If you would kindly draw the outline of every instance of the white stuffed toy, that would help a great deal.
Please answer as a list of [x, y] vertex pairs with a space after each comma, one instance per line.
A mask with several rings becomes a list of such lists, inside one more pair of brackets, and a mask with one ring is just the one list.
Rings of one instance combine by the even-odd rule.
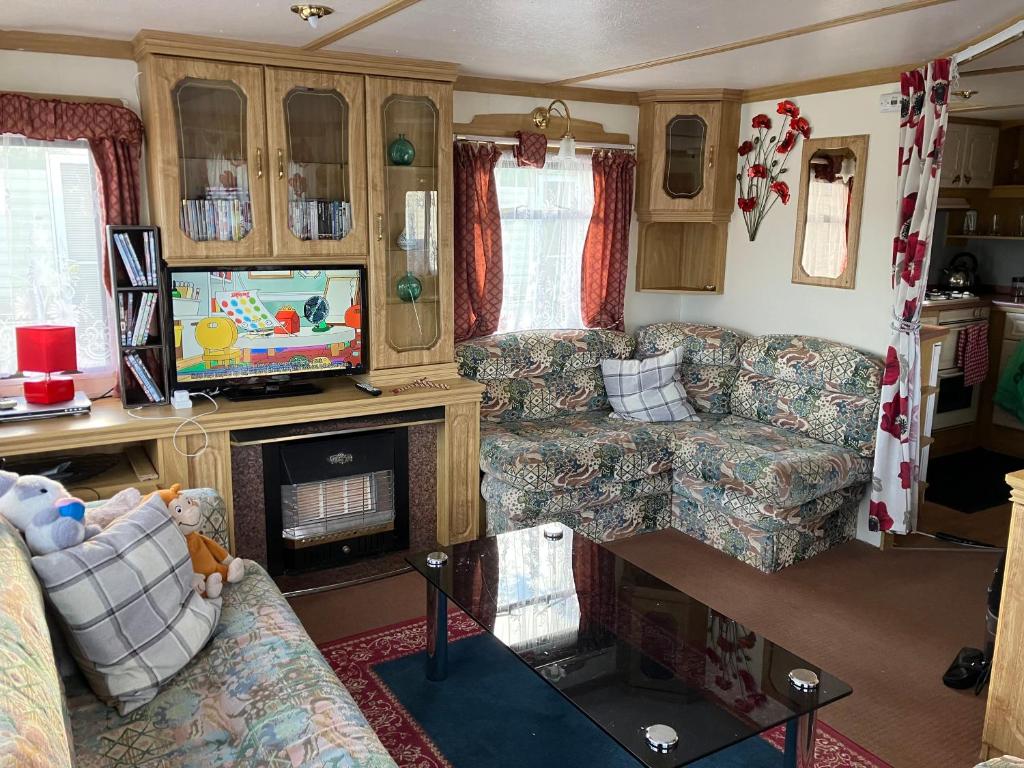
[[99, 526], [85, 524], [85, 506], [81, 500], [73, 498], [61, 484], [46, 477], [29, 475], [19, 476], [12, 473], [0, 471], [0, 514], [23, 533], [30, 552], [35, 555], [46, 554], [75, 546], [99, 532]]

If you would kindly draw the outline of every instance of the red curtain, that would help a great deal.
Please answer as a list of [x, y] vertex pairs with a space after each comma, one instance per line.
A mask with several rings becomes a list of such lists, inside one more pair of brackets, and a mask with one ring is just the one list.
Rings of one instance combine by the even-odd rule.
[[594, 208], [583, 251], [581, 290], [582, 317], [586, 327], [612, 329], [621, 331], [625, 328], [623, 315], [634, 185], [636, 157], [630, 152], [599, 150], [593, 154]]
[[[103, 224], [138, 224], [140, 220], [140, 163], [144, 131], [141, 119], [129, 109], [118, 105], [102, 103], [69, 102], [51, 99], [41, 99], [13, 93], [0, 93], [0, 133], [20, 134], [30, 139], [51, 141], [84, 139], [89, 142], [98, 174]], [[103, 259], [104, 279], [109, 289], [108, 262]]]
[[455, 342], [492, 334], [496, 331], [501, 310], [503, 279], [501, 227], [494, 168], [502, 152], [494, 145], [457, 140], [454, 145], [454, 278]]

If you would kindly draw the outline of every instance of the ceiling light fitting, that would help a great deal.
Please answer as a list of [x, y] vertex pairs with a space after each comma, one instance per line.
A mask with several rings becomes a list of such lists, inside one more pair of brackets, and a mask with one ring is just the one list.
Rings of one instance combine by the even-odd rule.
[[318, 23], [320, 19], [334, 12], [333, 8], [321, 5], [299, 4], [291, 6], [291, 11], [296, 14], [303, 20], [309, 23], [310, 28], [317, 29]]
[[[571, 132], [571, 118], [568, 106], [560, 99], [555, 99], [546, 107], [537, 107], [532, 111], [531, 116], [534, 124], [543, 130], [547, 129], [552, 113], [562, 116], [566, 121], [566, 130], [560, 141], [558, 155], [559, 159], [574, 159], [576, 150], [575, 140]], [[555, 106], [561, 104], [560, 109]]]
[[964, 100], [969, 100], [975, 95], [979, 93], [979, 91], [971, 89], [965, 89], [961, 90], [957, 90], [952, 92], [954, 96]]

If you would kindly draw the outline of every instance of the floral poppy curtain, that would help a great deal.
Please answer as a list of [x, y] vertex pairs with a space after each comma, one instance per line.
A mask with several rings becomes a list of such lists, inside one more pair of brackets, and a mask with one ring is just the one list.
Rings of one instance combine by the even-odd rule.
[[[86, 139], [89, 143], [99, 179], [103, 224], [138, 224], [140, 220], [140, 163], [144, 131], [141, 119], [133, 112], [125, 107], [108, 103], [70, 102], [54, 99], [41, 99], [13, 93], [0, 93], [0, 133], [20, 134], [29, 139], [49, 141]], [[104, 282], [110, 287], [108, 262], [104, 259]]]
[[632, 212], [636, 158], [633, 153], [613, 150], [596, 150], [593, 156], [594, 207], [584, 246], [581, 279], [581, 299], [583, 323], [589, 328], [624, 330], [624, 298], [628, 263], [629, 235]]
[[496, 331], [501, 313], [503, 286], [501, 223], [494, 169], [501, 155], [496, 145], [457, 140], [454, 145], [454, 276], [455, 342], [490, 335]]
[[920, 435], [920, 314], [926, 288], [931, 237], [940, 182], [941, 155], [948, 118], [948, 100], [951, 59], [939, 59], [918, 70], [901, 74], [901, 113], [898, 176], [898, 223], [893, 250], [893, 325], [886, 358], [877, 434], [870, 508], [871, 529], [902, 534], [914, 529], [915, 517], [913, 498], [917, 479]]

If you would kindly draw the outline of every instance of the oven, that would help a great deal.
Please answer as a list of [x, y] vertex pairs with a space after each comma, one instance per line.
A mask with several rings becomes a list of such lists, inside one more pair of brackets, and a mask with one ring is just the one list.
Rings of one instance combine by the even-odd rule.
[[966, 327], [983, 322], [987, 324], [990, 311], [988, 307], [974, 307], [943, 310], [939, 312], [937, 324], [950, 331], [942, 345], [938, 363], [938, 391], [933, 422], [934, 430], [970, 424], [976, 422], [980, 395], [981, 385], [965, 386], [963, 372], [956, 364], [956, 351], [959, 333]]

